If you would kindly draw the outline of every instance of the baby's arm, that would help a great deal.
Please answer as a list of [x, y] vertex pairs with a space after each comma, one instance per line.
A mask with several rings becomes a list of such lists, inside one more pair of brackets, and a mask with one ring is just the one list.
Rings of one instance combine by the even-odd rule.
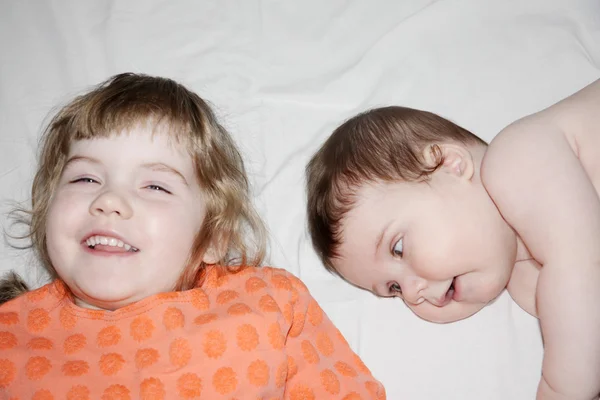
[[346, 341], [309, 293], [303, 283], [292, 275], [288, 275], [294, 289], [298, 295], [293, 307], [293, 322], [286, 339], [286, 348], [288, 356], [288, 368], [286, 382], [285, 399], [371, 399], [384, 400], [386, 396], [383, 386], [373, 377], [368, 369], [351, 349]]
[[600, 86], [596, 83], [595, 87], [588, 88], [584, 93], [537, 115], [526, 118], [508, 127], [493, 141], [483, 162], [482, 177], [485, 186], [504, 217], [520, 235], [535, 259], [543, 265], [539, 277], [536, 296], [537, 306], [545, 347], [541, 382], [538, 389], [538, 399], [557, 399], [582, 400], [597, 399], [600, 388], [600, 204], [597, 193], [579, 159], [573, 151], [563, 128], [572, 117], [573, 129], [587, 128], [599, 133], [600, 119], [594, 111], [600, 109]]

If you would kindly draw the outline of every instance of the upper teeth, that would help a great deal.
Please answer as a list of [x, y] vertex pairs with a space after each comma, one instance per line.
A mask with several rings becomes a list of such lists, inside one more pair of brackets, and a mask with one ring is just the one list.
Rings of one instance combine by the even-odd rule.
[[121, 247], [128, 251], [138, 251], [138, 249], [113, 237], [103, 236], [95, 235], [97, 236], [92, 236], [86, 240], [86, 244], [90, 247], [94, 247], [95, 245], [100, 244], [115, 247]]

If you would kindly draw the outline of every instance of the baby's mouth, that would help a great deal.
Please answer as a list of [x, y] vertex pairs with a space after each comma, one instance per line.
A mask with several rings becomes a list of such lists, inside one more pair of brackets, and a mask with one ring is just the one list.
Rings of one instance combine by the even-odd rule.
[[454, 277], [450, 285], [446, 294], [446, 298], [448, 299], [457, 300], [455, 299], [456, 295], [456, 290], [455, 285], [456, 281], [456, 277]]
[[114, 237], [98, 235], [95, 235], [90, 237], [85, 240], [85, 244], [91, 249], [99, 251], [114, 252], [114, 253], [123, 252], [121, 253], [130, 252], [138, 252], [139, 249]]

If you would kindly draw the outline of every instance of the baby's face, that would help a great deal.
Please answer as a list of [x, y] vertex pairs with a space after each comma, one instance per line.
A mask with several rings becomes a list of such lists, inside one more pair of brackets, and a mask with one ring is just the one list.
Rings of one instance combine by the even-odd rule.
[[419, 317], [434, 322], [451, 322], [465, 318], [477, 312], [502, 292], [510, 277], [516, 254], [516, 239], [514, 233], [502, 218], [481, 184], [473, 181], [461, 181], [442, 171], [436, 171], [429, 183], [381, 183], [362, 186], [358, 191], [355, 206], [342, 222], [342, 234], [338, 257], [332, 261], [341, 275], [352, 284], [384, 297], [399, 296]]
[[195, 175], [195, 169], [190, 155], [164, 133], [151, 134], [149, 130], [140, 127], [111, 137], [79, 141], [72, 144], [67, 163], [50, 206], [47, 222], [47, 246], [52, 263], [58, 274], [72, 290], [80, 305], [93, 308], [116, 309], [157, 293], [172, 290], [187, 263], [191, 247], [200, 228], [205, 214], [203, 197]]

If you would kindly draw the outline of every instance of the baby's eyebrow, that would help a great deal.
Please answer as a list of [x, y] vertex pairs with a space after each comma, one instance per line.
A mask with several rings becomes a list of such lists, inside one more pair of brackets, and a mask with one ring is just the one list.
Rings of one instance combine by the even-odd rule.
[[375, 249], [375, 254], [377, 254], [387, 231], [390, 226], [392, 222], [390, 221], [385, 225], [377, 239]]
[[172, 174], [176, 176], [187, 186], [189, 185], [183, 174], [176, 169], [164, 163], [157, 162], [153, 163], [147, 163], [142, 165], [141, 168], [149, 169], [155, 171], [164, 172]]

